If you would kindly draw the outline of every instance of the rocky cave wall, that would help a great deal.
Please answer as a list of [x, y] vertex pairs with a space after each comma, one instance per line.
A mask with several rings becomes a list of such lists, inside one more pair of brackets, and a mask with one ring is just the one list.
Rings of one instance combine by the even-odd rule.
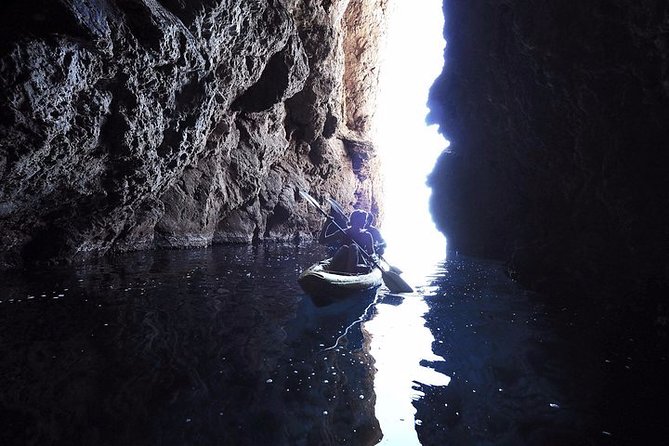
[[[465, 2], [445, 0], [446, 34], [445, 68], [430, 92], [431, 121], [437, 123], [452, 145], [441, 157], [429, 180], [434, 190], [432, 205], [439, 227], [448, 235], [449, 249], [471, 255], [507, 260], [513, 275], [535, 289], [565, 298], [577, 290], [627, 302], [653, 295], [659, 299], [669, 280], [668, 187], [669, 111], [669, 3], [657, 0], [570, 2], [551, 0], [524, 2], [512, 0], [477, 0]], [[648, 307], [662, 306], [660, 299]]]
[[[378, 212], [379, 184], [373, 147], [366, 123], [373, 115], [377, 74], [370, 66], [383, 31], [385, 0], [286, 1], [176, 0], [14, 0], [5, 5], [0, 24], [0, 268], [38, 261], [69, 260], [116, 250], [203, 246], [218, 242], [249, 242], [262, 239], [289, 240], [312, 234], [319, 224], [319, 215], [299, 198], [298, 189], [309, 190], [317, 196], [331, 195], [347, 205], [362, 203]], [[347, 47], [357, 50], [350, 58], [344, 54]]]

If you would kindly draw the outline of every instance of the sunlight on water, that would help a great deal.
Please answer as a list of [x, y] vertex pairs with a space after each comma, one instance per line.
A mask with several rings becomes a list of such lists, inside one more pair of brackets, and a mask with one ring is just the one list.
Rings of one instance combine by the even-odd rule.
[[423, 318], [429, 308], [423, 299], [416, 295], [407, 297], [399, 306], [380, 304], [376, 307], [378, 314], [364, 325], [365, 334], [371, 337], [369, 352], [374, 358], [377, 371], [374, 378], [374, 387], [376, 396], [375, 415], [379, 421], [383, 434], [383, 439], [380, 444], [409, 446], [420, 444], [414, 426], [422, 421], [415, 419], [416, 410], [411, 403], [422, 397], [423, 393], [418, 388], [419, 384], [438, 386], [448, 385], [451, 378], [419, 364], [422, 360], [433, 361], [444, 361], [432, 352], [431, 345], [434, 339]]
[[446, 242], [442, 234], [437, 231], [429, 213], [429, 197], [431, 192], [426, 183], [427, 176], [431, 171], [440, 153], [447, 147], [448, 143], [437, 131], [437, 126], [426, 126], [425, 119], [428, 109], [426, 104], [429, 88], [443, 68], [443, 51], [445, 44], [442, 35], [444, 21], [440, 1], [427, 2], [397, 2], [390, 16], [387, 40], [380, 75], [379, 98], [376, 122], [376, 137], [384, 173], [384, 215], [381, 227], [389, 246], [386, 257], [398, 263], [411, 279], [420, 280], [420, 274], [445, 258]]
[[444, 20], [440, 2], [396, 2], [390, 14], [387, 41], [380, 74], [379, 99], [376, 126], [376, 138], [384, 174], [384, 214], [381, 228], [389, 245], [384, 257], [403, 271], [402, 275], [418, 292], [403, 297], [399, 304], [379, 303], [376, 307], [377, 314], [364, 324], [365, 335], [369, 340], [369, 350], [374, 359], [377, 371], [373, 380], [376, 396], [375, 413], [383, 433], [382, 445], [420, 445], [415, 426], [421, 422], [415, 418], [416, 410], [412, 403], [423, 396], [419, 386], [444, 386], [450, 383], [449, 377], [421, 364], [422, 361], [440, 362], [445, 360], [432, 352], [433, 335], [425, 325], [425, 315], [430, 310], [421, 293], [428, 289], [430, 277], [446, 257], [446, 239], [436, 229], [429, 212], [430, 189], [426, 186], [426, 179], [440, 154], [448, 145], [435, 126], [427, 126], [424, 121], [428, 111], [426, 104], [429, 88], [442, 69], [444, 42], [442, 35]]

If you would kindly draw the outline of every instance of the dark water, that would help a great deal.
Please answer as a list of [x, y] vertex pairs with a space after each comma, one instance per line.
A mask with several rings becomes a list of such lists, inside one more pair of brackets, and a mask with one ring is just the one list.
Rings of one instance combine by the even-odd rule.
[[417, 294], [393, 296], [385, 290], [317, 308], [295, 283], [299, 272], [325, 255], [318, 246], [267, 245], [132, 254], [90, 264], [2, 276], [0, 284], [0, 445], [360, 445], [575, 444], [615, 444], [618, 427], [601, 418], [593, 393], [606, 358], [595, 357], [587, 370], [574, 366], [574, 343], [559, 336], [559, 325], [568, 320], [543, 307], [506, 278], [498, 265], [463, 259], [450, 260], [428, 272]]

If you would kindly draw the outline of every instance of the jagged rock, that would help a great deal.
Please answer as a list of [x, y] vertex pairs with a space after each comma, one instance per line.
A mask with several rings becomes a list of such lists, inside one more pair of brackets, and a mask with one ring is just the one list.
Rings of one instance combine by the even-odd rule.
[[254, 1], [204, 0], [185, 2], [178, 0], [64, 0], [57, 2], [10, 2], [1, 20], [0, 75], [2, 86], [0, 113], [0, 266], [20, 266], [24, 261], [69, 260], [114, 250], [199, 246], [217, 242], [245, 242], [266, 238], [284, 240], [311, 236], [321, 218], [295, 194], [299, 188], [310, 190], [317, 196], [332, 195], [346, 203], [368, 203], [379, 209], [380, 182], [374, 166], [373, 145], [361, 168], [342, 141], [369, 141], [368, 127], [359, 125], [373, 116], [376, 75], [371, 65], [383, 27], [385, 0], [370, 2], [372, 32], [354, 58], [344, 57], [351, 39], [364, 40], [353, 32], [360, 23], [359, 2]]

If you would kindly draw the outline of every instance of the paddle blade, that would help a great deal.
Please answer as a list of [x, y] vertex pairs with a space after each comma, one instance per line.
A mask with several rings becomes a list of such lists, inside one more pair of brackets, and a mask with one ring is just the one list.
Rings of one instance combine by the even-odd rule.
[[390, 263], [381, 256], [379, 256], [379, 257], [385, 264], [389, 270], [396, 274], [400, 274], [404, 272], [399, 268], [390, 264]]
[[332, 198], [326, 198], [326, 199], [334, 210], [343, 217], [343, 218], [348, 219], [348, 217], [346, 213], [338, 202]]
[[400, 274], [404, 271], [399, 268], [395, 266], [388, 264], [389, 270], [397, 274]]
[[382, 271], [382, 276], [384, 283], [392, 293], [408, 293], [413, 292], [413, 288], [396, 273], [392, 271]]

